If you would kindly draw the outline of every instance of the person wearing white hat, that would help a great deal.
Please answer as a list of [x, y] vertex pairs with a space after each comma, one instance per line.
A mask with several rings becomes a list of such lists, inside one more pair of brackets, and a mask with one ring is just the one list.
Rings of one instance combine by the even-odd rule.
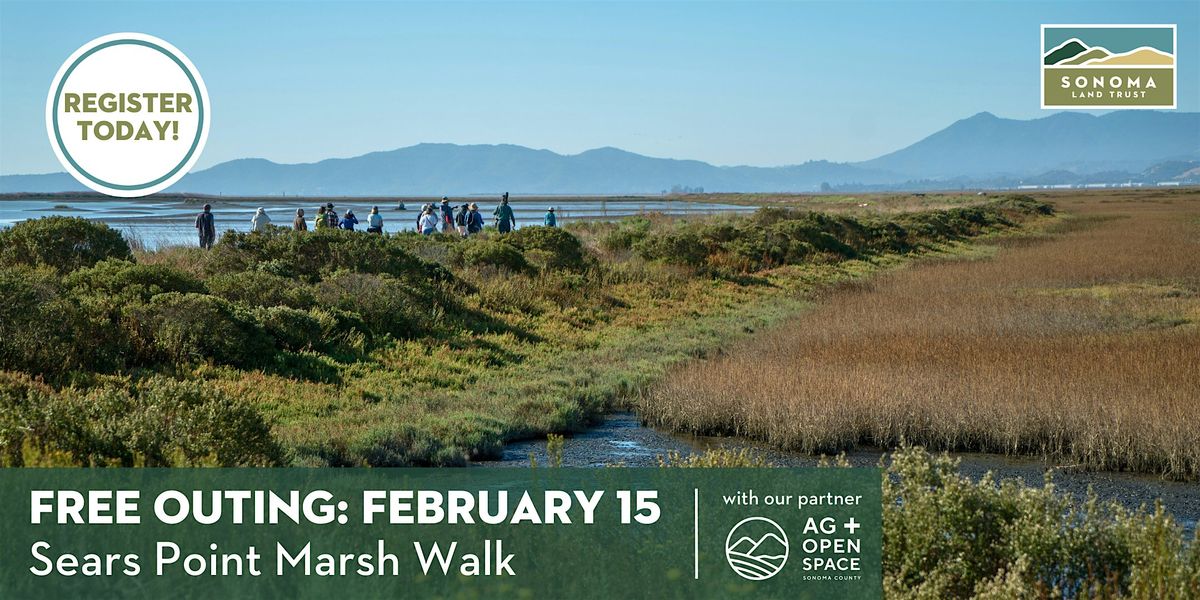
[[483, 230], [484, 226], [484, 220], [482, 215], [478, 210], [478, 204], [473, 202], [469, 205], [469, 211], [467, 217], [467, 235], [472, 235], [477, 234]]
[[440, 213], [441, 232], [446, 233], [452, 231], [455, 224], [454, 219], [453, 208], [450, 203], [448, 197], [443, 196], [438, 209]]
[[251, 225], [251, 232], [260, 232], [265, 231], [267, 227], [271, 222], [269, 215], [265, 212], [265, 208], [259, 207], [252, 218]]
[[555, 211], [555, 207], [550, 206], [547, 211], [544, 218], [544, 226], [549, 227], [557, 227], [557, 221]]

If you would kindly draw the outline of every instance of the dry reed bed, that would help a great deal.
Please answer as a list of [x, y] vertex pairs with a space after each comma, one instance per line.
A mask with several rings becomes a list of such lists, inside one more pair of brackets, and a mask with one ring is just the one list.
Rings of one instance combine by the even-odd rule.
[[937, 449], [1067, 457], [1090, 467], [1157, 473], [1180, 479], [1200, 478], [1200, 193], [1154, 202], [1063, 198], [1059, 206], [1072, 216], [1041, 237], [1002, 241], [994, 259], [927, 262], [829, 293], [816, 310], [732, 349], [726, 355], [682, 367], [641, 401], [640, 414], [655, 424], [693, 433], [749, 436], [804, 453], [833, 452], [859, 445], [893, 447], [904, 441]]

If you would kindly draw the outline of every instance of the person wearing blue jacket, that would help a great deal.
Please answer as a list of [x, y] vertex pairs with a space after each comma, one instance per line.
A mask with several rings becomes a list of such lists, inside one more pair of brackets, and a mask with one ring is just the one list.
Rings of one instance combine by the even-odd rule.
[[352, 210], [347, 210], [339, 225], [343, 229], [353, 231], [358, 221]]
[[472, 235], [481, 232], [484, 226], [484, 219], [482, 215], [479, 211], [477, 203], [472, 203], [470, 206], [470, 210], [467, 216], [467, 234]]
[[557, 227], [557, 221], [555, 213], [555, 209], [552, 205], [548, 210], [544, 218], [544, 226], [549, 227]]
[[203, 206], [203, 212], [197, 215], [195, 222], [195, 227], [198, 231], [200, 247], [204, 249], [211, 249], [216, 241], [215, 221], [210, 203]]
[[452, 231], [455, 224], [454, 219], [453, 208], [449, 202], [448, 197], [443, 196], [439, 207], [440, 211], [440, 216], [441, 232], [446, 233]]

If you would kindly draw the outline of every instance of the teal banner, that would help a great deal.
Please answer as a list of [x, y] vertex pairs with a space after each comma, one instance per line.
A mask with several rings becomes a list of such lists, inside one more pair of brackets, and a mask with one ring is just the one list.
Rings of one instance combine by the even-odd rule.
[[0, 543], [0, 598], [230, 598], [235, 597], [450, 598], [878, 598], [881, 594], [881, 475], [878, 469], [605, 469], [73, 469], [0, 469], [0, 499], [6, 525]]

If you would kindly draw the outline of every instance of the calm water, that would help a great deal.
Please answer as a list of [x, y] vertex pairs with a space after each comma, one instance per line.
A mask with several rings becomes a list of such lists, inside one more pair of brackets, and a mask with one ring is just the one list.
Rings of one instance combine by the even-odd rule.
[[[964, 453], [953, 455], [960, 460], [959, 471], [976, 481], [989, 471], [1002, 478], [1018, 478], [1027, 485], [1040, 486], [1047, 471], [1053, 472], [1056, 488], [1082, 502], [1091, 488], [1103, 500], [1113, 500], [1132, 510], [1144, 506], [1152, 509], [1156, 500], [1183, 525], [1185, 539], [1190, 539], [1200, 520], [1200, 483], [1166, 481], [1156, 476], [1113, 472], [1079, 470], [1055, 461], [1036, 458]], [[562, 451], [563, 466], [601, 468], [612, 463], [634, 467], [658, 466], [658, 458], [674, 451], [686, 456], [714, 448], [749, 449], [778, 466], [793, 467], [815, 466], [819, 457], [779, 450], [755, 441], [736, 437], [702, 437], [674, 434], [644, 426], [634, 413], [613, 413], [596, 426], [566, 439]], [[545, 439], [520, 441], [506, 445], [500, 459], [475, 462], [476, 466], [529, 468], [531, 455], [542, 466], [550, 464]], [[845, 453], [854, 466], [876, 466], [884, 452], [878, 449], [863, 449]]]
[[[0, 199], [0, 229], [26, 219], [52, 215], [75, 216], [102, 221], [151, 248], [167, 245], [196, 244], [194, 217], [200, 210], [204, 200], [87, 198], [25, 199]], [[651, 212], [680, 216], [753, 211], [754, 207], [650, 198], [610, 200], [562, 199], [528, 201], [512, 200], [519, 226], [541, 223], [548, 206], [554, 205], [561, 224], [575, 220], [604, 220]], [[257, 206], [265, 207], [275, 225], [291, 226], [297, 208], [304, 208], [310, 227], [317, 208], [316, 199], [300, 200], [284, 198], [212, 201], [218, 230], [247, 231]], [[406, 201], [406, 210], [399, 210], [396, 204], [378, 205], [388, 232], [413, 231], [422, 201]], [[334, 201], [339, 214], [350, 208], [360, 220], [359, 229], [363, 229], [372, 204], [343, 199]], [[487, 223], [491, 223], [491, 214], [497, 202], [476, 200]]]

